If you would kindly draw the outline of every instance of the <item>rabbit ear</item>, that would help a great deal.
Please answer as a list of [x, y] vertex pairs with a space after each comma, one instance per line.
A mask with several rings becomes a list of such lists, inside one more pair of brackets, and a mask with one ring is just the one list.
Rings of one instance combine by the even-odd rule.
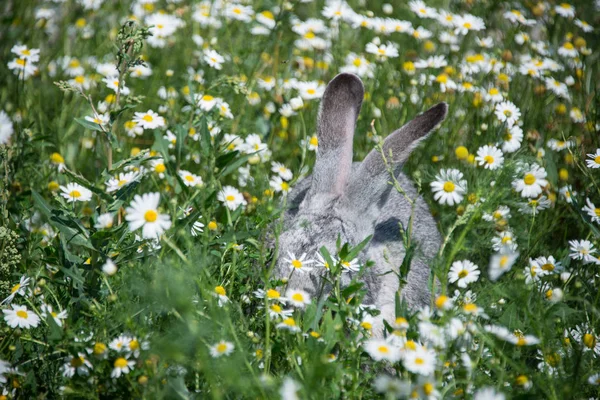
[[358, 117], [364, 95], [364, 90], [362, 82], [355, 74], [343, 73], [338, 75], [328, 84], [323, 96], [320, 106], [317, 125], [318, 149], [315, 165], [313, 170], [311, 187], [306, 197], [307, 201], [316, 196], [323, 194], [334, 196], [338, 196], [342, 194], [348, 180], [352, 163], [352, 154], [353, 138], [356, 121]]
[[[366, 218], [369, 211], [381, 208], [385, 202], [380, 201], [389, 186], [390, 177], [383, 158], [379, 150], [373, 149], [360, 165], [349, 183], [345, 196], [349, 212], [356, 213]], [[385, 139], [382, 148], [388, 164], [392, 166], [405, 162], [414, 148], [423, 140], [428, 137], [428, 133], [446, 117], [448, 105], [443, 102], [434, 106], [425, 112], [419, 115], [402, 127], [394, 132]]]
[[[395, 131], [385, 139], [383, 146], [383, 152], [389, 164], [398, 164], [406, 161], [416, 146], [423, 140], [427, 138], [428, 134], [433, 128], [444, 120], [446, 116], [448, 107], [446, 103], [442, 102], [432, 107], [425, 112], [419, 115], [399, 129]], [[380, 152], [375, 149], [370, 152], [361, 165], [361, 169], [364, 167], [370, 175], [375, 175], [385, 171], [385, 164]]]

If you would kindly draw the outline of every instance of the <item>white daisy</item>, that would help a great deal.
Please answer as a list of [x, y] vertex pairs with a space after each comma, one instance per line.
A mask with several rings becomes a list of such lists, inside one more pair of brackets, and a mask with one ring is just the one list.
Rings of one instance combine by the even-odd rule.
[[236, 210], [240, 206], [245, 206], [247, 203], [243, 196], [241, 192], [235, 188], [231, 186], [226, 186], [217, 194], [217, 199], [222, 202], [225, 206], [231, 210]]
[[233, 343], [225, 341], [223, 341], [223, 340], [210, 347], [210, 353], [213, 358], [217, 358], [222, 356], [226, 356], [230, 355], [233, 351], [234, 347]]
[[19, 283], [18, 283], [11, 288], [10, 295], [6, 298], [0, 304], [11, 303], [16, 295], [25, 296], [27, 287], [28, 287], [30, 280], [30, 278], [23, 275], [20, 279]]
[[587, 156], [586, 163], [589, 168], [591, 168], [595, 169], [600, 168], [600, 148], [598, 148], [595, 153], [587, 154]]
[[163, 117], [159, 115], [155, 112], [149, 109], [146, 113], [140, 112], [135, 112], [133, 120], [139, 126], [144, 129], [153, 129], [165, 126], [165, 121]]
[[277, 162], [273, 162], [272, 164], [271, 171], [278, 174], [283, 179], [287, 181], [291, 180], [293, 177], [291, 170], [286, 167], [281, 163]]
[[132, 171], [133, 172], [120, 173], [118, 177], [114, 177], [110, 179], [110, 180], [106, 182], [107, 189], [105, 190], [109, 193], [116, 191], [125, 186], [137, 180], [140, 176], [138, 172]]
[[160, 198], [160, 193], [146, 193], [141, 196], [136, 194], [134, 199], [126, 210], [126, 219], [129, 223], [129, 228], [132, 232], [142, 227], [142, 236], [146, 239], [158, 239], [163, 232], [171, 227], [171, 223], [169, 215], [165, 214], [159, 214], [158, 209]]
[[64, 326], [63, 325], [63, 320], [65, 320], [68, 316], [67, 310], [63, 310], [59, 312], [58, 313], [54, 311], [52, 306], [48, 304], [42, 304], [40, 308], [41, 310], [41, 317], [45, 318], [52, 317], [57, 325], [60, 327]]
[[495, 170], [501, 167], [504, 161], [503, 152], [495, 146], [484, 145], [478, 149], [477, 153], [477, 157], [475, 159], [478, 163], [486, 169]]
[[506, 131], [503, 137], [502, 146], [502, 151], [506, 153], [511, 153], [517, 151], [521, 146], [523, 138], [523, 132], [521, 128], [517, 125], [513, 125], [512, 127], [506, 129]]
[[394, 363], [400, 360], [402, 356], [400, 349], [398, 347], [393, 345], [382, 339], [371, 338], [363, 346], [365, 350], [373, 360], [378, 361], [388, 361]]
[[512, 183], [513, 188], [524, 197], [534, 198], [540, 195], [544, 187], [548, 186], [548, 182], [546, 179], [547, 173], [545, 169], [534, 163], [530, 168], [525, 168], [525, 173], [522, 178], [514, 180]]
[[223, 56], [222, 56], [214, 50], [209, 49], [205, 49], [203, 58], [206, 63], [211, 67], [215, 69], [220, 70], [222, 69], [222, 64], [225, 60]]
[[288, 289], [286, 292], [286, 298], [292, 306], [299, 308], [304, 308], [305, 306], [310, 304], [311, 300], [310, 296], [307, 292], [302, 290]]
[[78, 201], [85, 202], [91, 200], [92, 196], [92, 192], [88, 189], [76, 183], [70, 183], [65, 186], [60, 186], [61, 194], [67, 201], [69, 203]]
[[410, 372], [426, 376], [431, 375], [435, 371], [436, 363], [436, 352], [432, 349], [428, 349], [422, 346], [418, 346], [415, 351], [406, 351], [404, 356], [403, 365]]
[[447, 204], [451, 206], [461, 202], [466, 192], [467, 185], [467, 181], [463, 179], [463, 173], [456, 169], [442, 169], [435, 179], [437, 179], [430, 184], [434, 193], [434, 200], [438, 201], [441, 204]]
[[307, 253], [303, 253], [298, 259], [292, 252], [288, 252], [288, 257], [283, 260], [288, 264], [291, 270], [296, 271], [300, 273], [309, 272], [313, 269], [310, 265], [315, 261], [310, 259], [306, 260]]
[[300, 332], [300, 328], [297, 326], [296, 321], [292, 318], [290, 317], [285, 319], [280, 323], [276, 325], [276, 328], [279, 329], [283, 330], [287, 330], [294, 333], [299, 332]]
[[495, 106], [495, 114], [500, 122], [505, 122], [510, 127], [514, 125], [519, 119], [521, 115], [520, 111], [512, 102], [508, 101], [503, 101]]
[[118, 357], [113, 364], [113, 369], [111, 373], [111, 378], [118, 378], [124, 374], [128, 374], [133, 368], [135, 364], [135, 360], [129, 360], [124, 357]]
[[85, 376], [89, 375], [89, 371], [93, 368], [92, 364], [87, 360], [86, 355], [82, 353], [78, 353], [77, 358], [71, 355], [65, 360], [65, 364], [61, 367], [62, 373], [64, 377], [72, 378], [76, 374], [80, 376]]
[[38, 326], [40, 319], [36, 313], [30, 310], [28, 310], [26, 306], [15, 305], [11, 305], [12, 308], [1, 310], [4, 314], [4, 318], [8, 325], [12, 328], [18, 328], [16, 327], [27, 329], [34, 328]]
[[462, 260], [460, 261], [455, 261], [452, 265], [448, 274], [448, 278], [450, 283], [456, 283], [458, 287], [462, 288], [466, 288], [469, 283], [476, 282], [478, 279], [480, 274], [479, 267], [475, 264], [468, 260]]
[[587, 213], [591, 218], [593, 222], [600, 223], [600, 208], [596, 207], [590, 200], [589, 198], [586, 198], [586, 205], [583, 209], [583, 211]]
[[384, 60], [388, 58], [394, 58], [400, 56], [396, 45], [389, 41], [387, 44], [382, 44], [378, 45], [370, 41], [366, 46], [366, 52], [368, 53], [375, 54], [379, 59]]
[[[119, 76], [110, 76], [103, 78], [103, 80], [102, 81], [106, 83], [106, 86], [116, 92], [119, 91], [119, 87], [120, 83], [118, 77]], [[127, 87], [122, 83], [121, 82], [120, 93], [125, 96], [126, 96], [130, 93], [130, 89]], [[80, 76], [84, 74], [79, 74], [76, 76]]]
[[572, 259], [588, 261], [589, 262], [593, 261], [596, 250], [591, 242], [587, 240], [570, 240], [569, 243], [571, 252], [570, 256]]
[[281, 176], [273, 176], [269, 182], [271, 189], [278, 193], [280, 192], [285, 196], [289, 192], [290, 188], [289, 184], [282, 179]]
[[509, 271], [515, 262], [518, 257], [518, 253], [510, 252], [501, 252], [493, 255], [490, 259], [488, 274], [491, 281], [494, 282], [499, 278], [505, 273]]
[[203, 181], [201, 177], [191, 173], [191, 172], [185, 170], [181, 170], [180, 169], [179, 174], [185, 185], [189, 187], [203, 186]]
[[109, 229], [113, 226], [114, 220], [114, 216], [110, 213], [105, 213], [98, 216], [96, 224], [93, 226], [97, 229]]
[[295, 84], [295, 87], [302, 99], [306, 100], [317, 99], [322, 97], [325, 90], [325, 86], [316, 81], [311, 81], [303, 82], [305, 81], [300, 81]]

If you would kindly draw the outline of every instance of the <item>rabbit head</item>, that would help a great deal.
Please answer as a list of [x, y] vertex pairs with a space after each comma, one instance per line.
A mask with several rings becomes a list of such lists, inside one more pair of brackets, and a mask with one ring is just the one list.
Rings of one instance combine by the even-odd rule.
[[[388, 183], [390, 179], [386, 164], [379, 151], [374, 150], [360, 163], [352, 163], [354, 130], [364, 95], [364, 89], [361, 80], [353, 74], [343, 73], [336, 76], [327, 86], [320, 105], [317, 126], [318, 148], [316, 160], [312, 175], [299, 182], [288, 197], [288, 209], [284, 217], [284, 227], [279, 237], [279, 256], [275, 269], [275, 277], [284, 279], [292, 275], [287, 287], [305, 290], [314, 295], [320, 288], [320, 271], [301, 273], [301, 268], [292, 274], [291, 258], [307, 254], [308, 258], [314, 259], [320, 248], [324, 246], [334, 255], [338, 236], [345, 243], [356, 245], [374, 233], [375, 226], [391, 187]], [[388, 165], [401, 165], [418, 143], [426, 137], [430, 130], [445, 118], [447, 106], [444, 102], [433, 107], [387, 137], [382, 146]]]

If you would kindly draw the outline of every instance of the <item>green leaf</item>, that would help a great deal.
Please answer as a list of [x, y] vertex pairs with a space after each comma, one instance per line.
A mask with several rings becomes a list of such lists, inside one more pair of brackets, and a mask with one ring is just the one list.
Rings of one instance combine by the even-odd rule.
[[100, 125], [82, 118], [74, 118], [75, 122], [76, 122], [85, 128], [91, 130], [95, 131], [104, 132]]
[[356, 258], [358, 255], [365, 247], [370, 241], [373, 235], [369, 235], [369, 236], [356, 246], [348, 253], [347, 257], [347, 261], [350, 261]]
[[66, 216], [62, 216], [63, 212], [52, 207], [46, 202], [40, 194], [33, 190], [32, 191], [32, 195], [34, 202], [40, 211], [49, 221], [55, 227], [65, 236], [66, 243], [82, 246], [92, 250], [95, 250], [89, 239], [89, 234], [85, 228], [77, 221], [73, 218]]

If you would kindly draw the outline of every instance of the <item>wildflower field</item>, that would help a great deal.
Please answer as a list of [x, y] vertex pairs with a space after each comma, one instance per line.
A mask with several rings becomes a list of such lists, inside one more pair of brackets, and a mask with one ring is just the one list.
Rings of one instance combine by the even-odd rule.
[[[600, 129], [599, 2], [432, 0], [423, 1], [311, 0], [204, 1], [172, 0], [3, 0], [0, 11], [0, 399], [45, 399], [358, 398], [591, 399], [600, 392]], [[347, 243], [341, 231], [336, 244], [297, 254], [279, 247], [288, 203], [328, 144], [317, 133], [317, 114], [328, 82], [341, 72], [361, 78], [365, 89], [353, 139], [355, 162], [373, 151], [385, 157], [382, 139], [437, 103], [447, 103], [447, 116], [401, 165], [389, 165], [389, 185], [413, 203], [395, 176], [400, 169], [409, 178], [435, 218], [441, 245], [428, 255], [430, 275], [422, 287], [428, 305], [411, 306], [402, 295], [418, 244], [411, 240], [412, 227], [424, 222], [413, 214], [393, 228], [406, 251], [384, 276], [400, 288], [390, 295], [395, 315], [377, 328], [380, 312], [365, 284], [378, 266], [361, 251], [373, 237]], [[318, 293], [290, 285], [297, 273], [324, 283]]]

